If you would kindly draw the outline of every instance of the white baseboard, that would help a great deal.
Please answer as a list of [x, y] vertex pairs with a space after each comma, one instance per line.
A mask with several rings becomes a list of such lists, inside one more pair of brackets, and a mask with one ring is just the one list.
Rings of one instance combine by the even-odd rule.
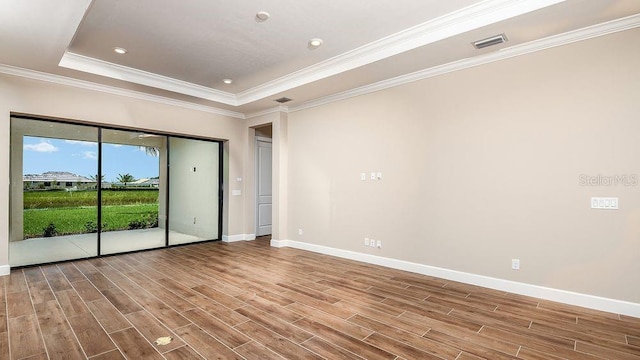
[[437, 267], [416, 263], [334, 248], [291, 240], [272, 240], [270, 246], [279, 248], [290, 247], [363, 262], [416, 273], [484, 287], [538, 298], [577, 306], [640, 318], [640, 304], [636, 303], [584, 294], [496, 278]]
[[257, 239], [255, 234], [237, 234], [235, 235], [222, 235], [222, 241], [224, 242], [228, 242], [249, 241]]
[[10, 275], [10, 266], [8, 265], [0, 265], [0, 276]]

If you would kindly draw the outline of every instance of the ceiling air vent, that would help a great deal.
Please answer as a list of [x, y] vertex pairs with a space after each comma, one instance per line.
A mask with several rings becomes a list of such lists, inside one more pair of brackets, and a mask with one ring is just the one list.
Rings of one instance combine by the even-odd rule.
[[508, 39], [505, 34], [501, 34], [477, 41], [472, 43], [473, 45], [476, 49], [480, 49], [499, 44], [506, 42]]
[[291, 101], [292, 99], [286, 97], [282, 97], [274, 100], [277, 102], [280, 103], [285, 103]]

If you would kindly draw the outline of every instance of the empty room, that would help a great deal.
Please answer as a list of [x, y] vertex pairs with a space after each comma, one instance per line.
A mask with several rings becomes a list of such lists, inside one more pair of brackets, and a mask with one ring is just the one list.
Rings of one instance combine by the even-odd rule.
[[0, 2], [0, 224], [0, 359], [441, 359], [462, 360], [485, 359], [640, 359], [640, 30], [640, 0], [401, 0], [339, 1], [4, 0]]

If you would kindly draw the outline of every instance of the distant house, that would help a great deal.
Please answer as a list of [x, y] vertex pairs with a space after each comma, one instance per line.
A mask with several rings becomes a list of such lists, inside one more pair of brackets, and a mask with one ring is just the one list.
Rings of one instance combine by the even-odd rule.
[[54, 189], [66, 189], [73, 190], [90, 188], [96, 186], [96, 181], [83, 176], [78, 175], [68, 172], [54, 171], [50, 171], [42, 174], [25, 174], [23, 177], [23, 188], [26, 190], [39, 189], [43, 190]]
[[159, 186], [159, 178], [143, 178], [125, 184], [121, 183], [114, 184], [114, 185], [125, 186], [129, 188], [145, 188], [143, 187], [158, 188]]

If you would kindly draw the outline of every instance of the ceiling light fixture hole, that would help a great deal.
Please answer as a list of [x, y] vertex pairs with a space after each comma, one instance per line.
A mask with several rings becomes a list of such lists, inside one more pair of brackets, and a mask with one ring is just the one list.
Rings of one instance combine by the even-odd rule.
[[232, 84], [233, 80], [231, 79], [224, 79], [223, 82], [228, 85], [231, 84]]
[[120, 47], [114, 47], [113, 51], [118, 54], [123, 55], [127, 53], [128, 52], [127, 49]]
[[270, 17], [270, 15], [268, 12], [264, 11], [259, 11], [255, 16], [255, 20], [258, 22], [263, 22], [267, 21]]
[[319, 38], [314, 38], [308, 41], [308, 48], [312, 50], [315, 49], [316, 49], [322, 45], [323, 44], [323, 40]]

